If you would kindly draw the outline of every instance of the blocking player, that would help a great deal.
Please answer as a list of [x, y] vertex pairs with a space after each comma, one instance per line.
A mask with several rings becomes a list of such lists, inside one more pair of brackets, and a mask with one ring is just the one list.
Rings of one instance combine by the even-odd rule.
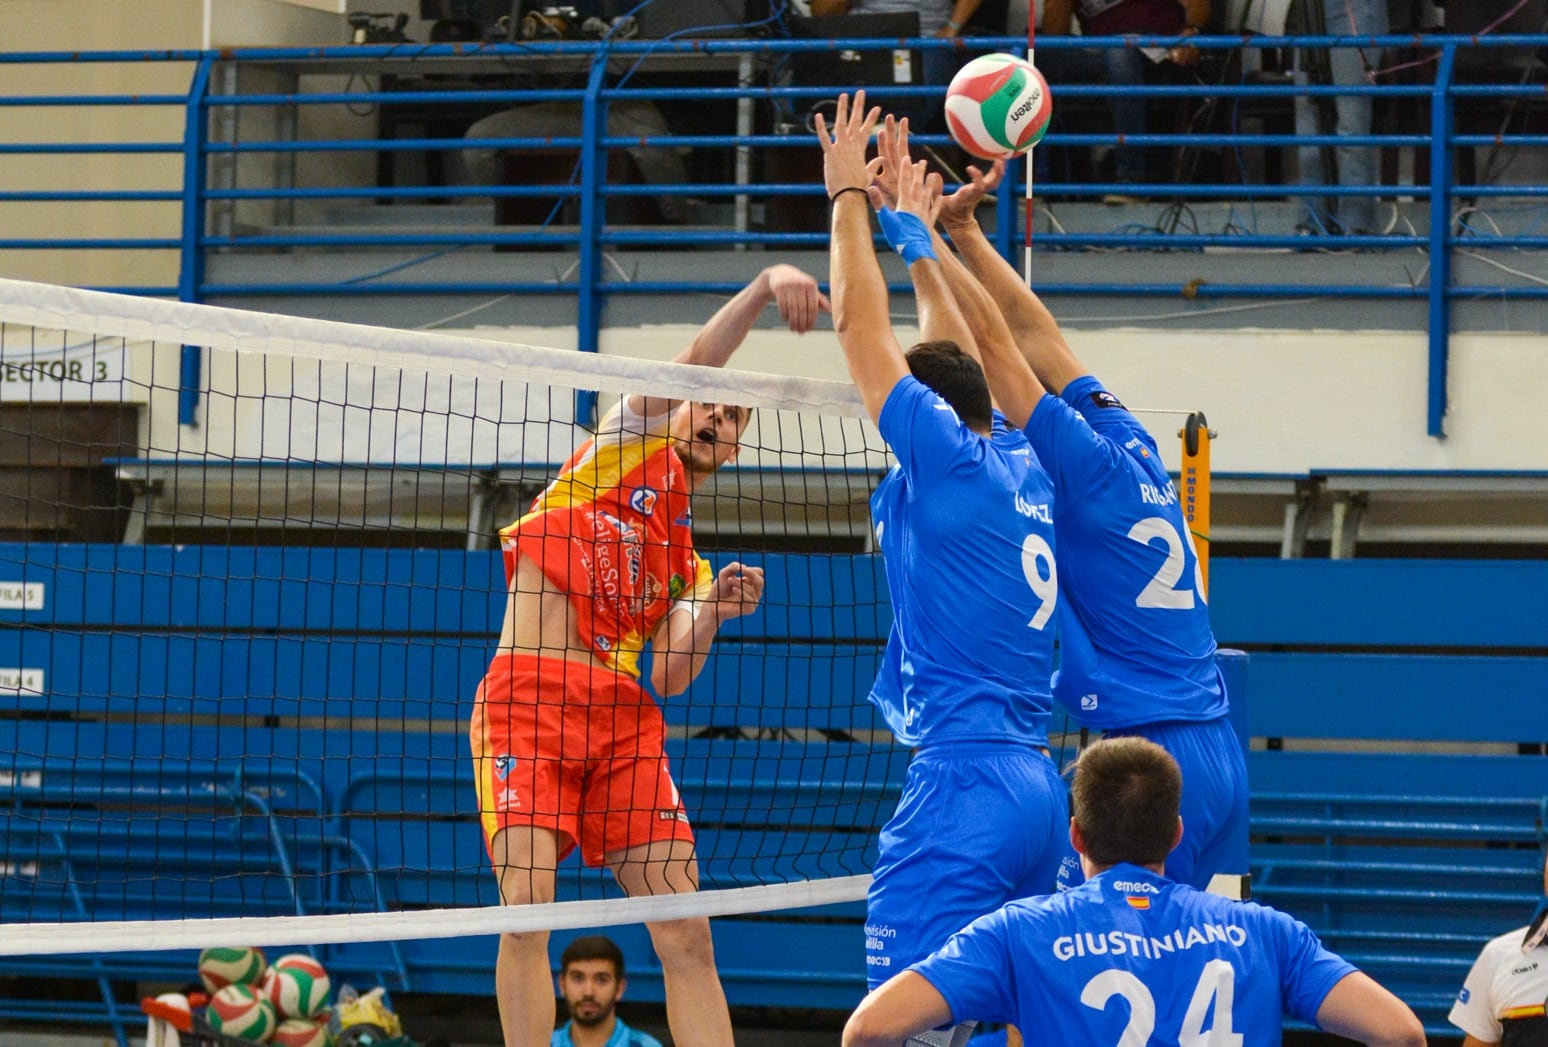
[[1081, 856], [1086, 878], [1080, 887], [1054, 896], [1015, 901], [971, 924], [933, 955], [896, 976], [862, 1002], [844, 1029], [843, 1047], [893, 1047], [916, 1032], [965, 1018], [1007, 1022], [1039, 1033], [1039, 1042], [1064, 1044], [1279, 1044], [1284, 1013], [1370, 1046], [1424, 1047], [1423, 1025], [1403, 1002], [1325, 947], [1304, 924], [1274, 909], [1208, 894], [1172, 880], [1163, 871], [1167, 853], [1184, 832], [1178, 813], [1182, 782], [1177, 763], [1160, 747], [1142, 738], [1104, 738], [1083, 751], [1074, 768], [1070, 838]]
[[[978, 201], [999, 183], [1004, 167], [998, 162], [987, 175], [969, 167], [973, 180], [942, 200], [939, 218], [968, 269], [1003, 314], [1026, 361], [1051, 393], [1026, 426], [1026, 436], [1055, 483], [1054, 522], [1061, 553], [1060, 668], [1053, 681], [1054, 698], [1079, 722], [1108, 736], [1139, 735], [1164, 746], [1183, 766], [1183, 841], [1167, 860], [1171, 878], [1204, 889], [1219, 875], [1214, 890], [1238, 898], [1248, 869], [1248, 787], [1240, 741], [1232, 726], [1192, 535], [1154, 438], [1075, 356], [1050, 312], [985, 236], [973, 213]], [[1070, 851], [1059, 874], [1061, 888], [1080, 883], [1080, 864]]]
[[[712, 472], [735, 457], [749, 414], [738, 406], [628, 395], [608, 414], [525, 515], [501, 533], [509, 596], [498, 650], [477, 695], [470, 734], [483, 828], [504, 904], [553, 901], [556, 865], [577, 845], [587, 865], [607, 865], [629, 895], [687, 892], [699, 883], [692, 832], [664, 756], [662, 713], [638, 680], [643, 645], [652, 644], [651, 686], [662, 697], [681, 693], [702, 668], [720, 623], [755, 610], [765, 585], [762, 569], [731, 562], [715, 572], [692, 548], [690, 495]], [[726, 1000], [716, 975], [708, 920], [700, 918], [651, 924], [649, 930], [667, 982], [667, 1018], [677, 1042], [728, 1047], [733, 1040]], [[770, 302], [793, 331], [808, 331], [827, 304], [814, 278], [787, 264], [766, 269], [714, 315], [676, 361], [722, 367]], [[546, 932], [502, 935], [496, 969], [496, 988], [506, 1047], [544, 1047], [554, 1027], [555, 1001], [549, 976]]]
[[[868, 188], [877, 169], [864, 156], [879, 111], [841, 95], [831, 131], [821, 115], [816, 118], [827, 190], [832, 200], [831, 272], [834, 324], [852, 379], [898, 462], [870, 499], [874, 528], [885, 562], [899, 656], [895, 689], [881, 678], [870, 695], [899, 741], [916, 749], [897, 810], [882, 832], [867, 905], [866, 961], [873, 986], [938, 946], [960, 926], [1013, 897], [1052, 890], [1065, 831], [1065, 788], [1047, 754], [1053, 614], [1058, 596], [1048, 478], [1024, 446], [1019, 455], [991, 440], [991, 404], [976, 346], [929, 249], [929, 211], [939, 185], [926, 186], [922, 163], [899, 172], [898, 209], [883, 215], [884, 230], [909, 266], [925, 341], [903, 354], [889, 322], [887, 289], [872, 243]], [[1008, 415], [1025, 422], [1044, 393], [1007, 334], [982, 346], [1007, 376], [1002, 402]]]

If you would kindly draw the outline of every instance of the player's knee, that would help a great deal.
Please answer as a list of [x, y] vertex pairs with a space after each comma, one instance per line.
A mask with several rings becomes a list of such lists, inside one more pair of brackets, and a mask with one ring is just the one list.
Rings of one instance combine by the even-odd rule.
[[713, 941], [708, 920], [704, 918], [690, 918], [649, 925], [653, 945], [665, 968], [682, 967], [714, 967]]
[[506, 959], [518, 962], [541, 961], [546, 971], [548, 964], [548, 948], [549, 934], [546, 930], [534, 932], [508, 932], [501, 935], [499, 947], [501, 952]]
[[528, 868], [507, 867], [499, 872], [499, 886], [502, 903], [508, 905], [519, 905], [552, 902], [555, 894], [552, 874]]

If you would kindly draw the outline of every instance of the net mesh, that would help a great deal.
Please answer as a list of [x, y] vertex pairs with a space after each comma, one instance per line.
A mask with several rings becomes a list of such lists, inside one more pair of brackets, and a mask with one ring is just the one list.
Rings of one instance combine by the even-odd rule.
[[[532, 347], [476, 337], [390, 330], [0, 280], [0, 799], [0, 954], [391, 941], [820, 905], [862, 897], [877, 830], [893, 807], [905, 756], [864, 701], [890, 621], [878, 559], [869, 554], [866, 497], [889, 459], [848, 385]], [[759, 611], [726, 624], [703, 672], [686, 693], [663, 700], [668, 755], [694, 829], [704, 891], [695, 896], [623, 899], [607, 873], [563, 862], [554, 906], [502, 908], [481, 832], [467, 729], [475, 691], [495, 650], [507, 594], [496, 532], [523, 512], [588, 433], [577, 421], [594, 393], [604, 407], [625, 392], [754, 406], [739, 458], [694, 494], [696, 545], [714, 566], [735, 559], [765, 567], [769, 586]], [[376, 951], [376, 962], [407, 970], [413, 957]]]

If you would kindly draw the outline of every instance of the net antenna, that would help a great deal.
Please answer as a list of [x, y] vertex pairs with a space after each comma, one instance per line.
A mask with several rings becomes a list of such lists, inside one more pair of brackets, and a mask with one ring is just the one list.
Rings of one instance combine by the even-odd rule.
[[[1024, 156], [1025, 174], [1024, 208], [1025, 214], [1024, 278], [1029, 288], [1032, 283], [1032, 254], [1034, 223], [1034, 165], [1032, 161], [1032, 149]], [[1037, 8], [1036, 0], [1029, 0], [1027, 7], [1028, 13], [1027, 38], [1027, 60], [1035, 65], [1034, 53], [1036, 12]]]
[[1210, 449], [1211, 441], [1217, 434], [1210, 428], [1202, 410], [1189, 413], [1178, 435], [1182, 442], [1182, 454], [1180, 472], [1182, 506], [1184, 515], [1195, 544], [1204, 592], [1207, 599], [1211, 525], [1211, 476]]

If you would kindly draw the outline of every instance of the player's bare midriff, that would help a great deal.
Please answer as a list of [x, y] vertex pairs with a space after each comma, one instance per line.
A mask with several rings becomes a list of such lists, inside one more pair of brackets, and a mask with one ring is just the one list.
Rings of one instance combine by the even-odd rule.
[[580, 636], [570, 595], [553, 586], [535, 560], [520, 555], [508, 601], [499, 646], [499, 653], [522, 653], [586, 664], [604, 669], [610, 668], [592, 654]]

